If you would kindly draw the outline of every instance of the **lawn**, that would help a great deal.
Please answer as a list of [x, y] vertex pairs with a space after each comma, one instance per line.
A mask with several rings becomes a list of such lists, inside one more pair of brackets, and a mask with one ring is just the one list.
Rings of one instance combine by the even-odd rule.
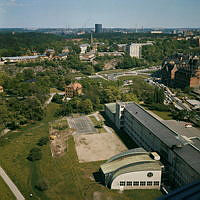
[[124, 81], [127, 80], [140, 81], [144, 81], [144, 79], [148, 78], [148, 76], [142, 75], [130, 75], [128, 76], [121, 76], [117, 79]]
[[[75, 148], [74, 140], [72, 136], [69, 137], [67, 151], [64, 156], [57, 158], [52, 158], [50, 149], [48, 145], [41, 147], [42, 153], [42, 159], [33, 163], [27, 160], [26, 158], [29, 152], [36, 144], [42, 136], [48, 136], [48, 130], [49, 122], [55, 121], [54, 114], [57, 104], [49, 104], [47, 110], [47, 114], [44, 120], [24, 127], [18, 131], [12, 132], [2, 138], [0, 144], [0, 164], [4, 169], [26, 198], [29, 199], [29, 195], [31, 192], [34, 196], [30, 199], [37, 200], [68, 200], [66, 199], [75, 200], [93, 200], [97, 199], [102, 200], [106, 199], [115, 200], [136, 200], [138, 199], [153, 200], [162, 194], [156, 190], [138, 190], [126, 191], [121, 194], [117, 191], [111, 191], [102, 185], [97, 183], [94, 178], [93, 173], [97, 172], [102, 161], [100, 162], [80, 163], [79, 164]], [[44, 180], [48, 184], [48, 189], [44, 192], [40, 192], [34, 187], [40, 179]], [[5, 185], [3, 187], [0, 179], [0, 199], [5, 200], [7, 199], [12, 200], [12, 197], [8, 199], [7, 189], [2, 189]]]
[[15, 200], [16, 198], [15, 197], [10, 190], [1, 177], [0, 178], [0, 199], [5, 200]]
[[57, 93], [64, 92], [55, 88], [50, 88], [50, 93]]
[[154, 113], [160, 117], [164, 120], [172, 120], [173, 119], [171, 115], [171, 112], [166, 112], [153, 110], [149, 110]]
[[[98, 123], [97, 119], [93, 116], [89, 116], [89, 117], [93, 123], [95, 127]], [[103, 133], [107, 132], [103, 127], [101, 128], [96, 128], [98, 132], [99, 133]]]

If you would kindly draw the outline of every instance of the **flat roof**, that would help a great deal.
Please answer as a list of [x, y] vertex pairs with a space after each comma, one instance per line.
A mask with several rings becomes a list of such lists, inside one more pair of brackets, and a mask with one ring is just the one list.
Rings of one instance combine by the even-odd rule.
[[[180, 127], [176, 126], [176, 123], [173, 128], [177, 130], [176, 131], [172, 131], [169, 127], [162, 122], [158, 120], [152, 116], [141, 107], [138, 105], [134, 103], [130, 104], [127, 104], [126, 109], [130, 114], [131, 114], [139, 121], [157, 137], [170, 148], [174, 146], [175, 144], [175, 148], [173, 148], [173, 151], [179, 156], [192, 168], [199, 174], [200, 174], [200, 150], [197, 145], [199, 145], [198, 141], [193, 142], [190, 142], [183, 137], [185, 133], [185, 135], [190, 135], [190, 133], [186, 131], [180, 130], [178, 130]], [[195, 131], [191, 133], [192, 134], [198, 134], [198, 133], [195, 129]], [[176, 147], [177, 144], [181, 144], [181, 147]], [[190, 130], [190, 128], [187, 129]], [[182, 132], [183, 136], [181, 134]]]
[[109, 108], [110, 112], [115, 113], [116, 113], [116, 103], [109, 103], [104, 105], [107, 107], [108, 110]]
[[195, 145], [191, 144], [187, 144], [180, 148], [175, 148], [173, 151], [179, 156], [192, 168], [200, 175], [200, 150], [198, 150], [198, 149]]
[[181, 141], [179, 137], [178, 138], [178, 134], [173, 131], [160, 121], [158, 120], [149, 113], [144, 109], [140, 106], [134, 103], [130, 103], [126, 105], [125, 109], [132, 115], [141, 123], [148, 129], [157, 137], [162, 141], [168, 146], [171, 148], [173, 146], [187, 141]]
[[187, 122], [172, 120], [163, 120], [162, 123], [163, 123], [167, 126], [171, 128], [169, 129], [175, 130], [173, 131], [177, 132], [186, 139], [189, 138], [187, 139], [195, 137], [200, 137], [200, 129], [193, 127], [186, 128]]

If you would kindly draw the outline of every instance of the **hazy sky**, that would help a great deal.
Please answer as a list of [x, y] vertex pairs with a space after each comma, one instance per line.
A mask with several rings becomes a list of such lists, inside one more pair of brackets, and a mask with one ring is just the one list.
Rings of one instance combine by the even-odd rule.
[[94, 23], [102, 23], [104, 27], [125, 27], [130, 28], [139, 27], [152, 27], [156, 28], [173, 27], [200, 27], [200, 0], [0, 0], [0, 27], [30, 27], [34, 28], [55, 27], [68, 27], [72, 28], [77, 27], [94, 27]]

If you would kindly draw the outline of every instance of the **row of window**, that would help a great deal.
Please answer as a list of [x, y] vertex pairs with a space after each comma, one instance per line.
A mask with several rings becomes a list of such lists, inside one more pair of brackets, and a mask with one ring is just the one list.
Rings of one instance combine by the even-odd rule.
[[125, 181], [127, 182], [123, 181], [120, 181], [120, 186], [153, 186], [153, 185], [155, 186], [159, 186], [159, 181], [150, 181], [144, 182], [146, 181], [139, 181], [141, 182], [137, 181], [132, 181], [134, 182], [130, 181]]

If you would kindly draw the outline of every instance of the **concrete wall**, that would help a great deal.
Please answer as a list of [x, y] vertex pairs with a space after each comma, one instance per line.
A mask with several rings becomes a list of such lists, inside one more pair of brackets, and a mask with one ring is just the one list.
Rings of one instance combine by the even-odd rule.
[[[160, 189], [161, 175], [161, 171], [141, 171], [137, 172], [132, 172], [123, 174], [115, 178], [112, 183], [111, 188], [112, 189]], [[140, 181], [145, 181], [146, 183], [146, 185], [144, 186], [127, 186], [127, 181], [139, 181], [140, 184]], [[120, 181], [125, 181], [125, 186], [120, 186]], [[152, 177], [148, 177], [147, 174], [150, 172], [154, 173]], [[147, 181], [150, 182], [152, 182], [153, 185], [151, 186], [147, 186]], [[159, 185], [155, 186], [154, 185], [154, 181], [159, 181]]]

